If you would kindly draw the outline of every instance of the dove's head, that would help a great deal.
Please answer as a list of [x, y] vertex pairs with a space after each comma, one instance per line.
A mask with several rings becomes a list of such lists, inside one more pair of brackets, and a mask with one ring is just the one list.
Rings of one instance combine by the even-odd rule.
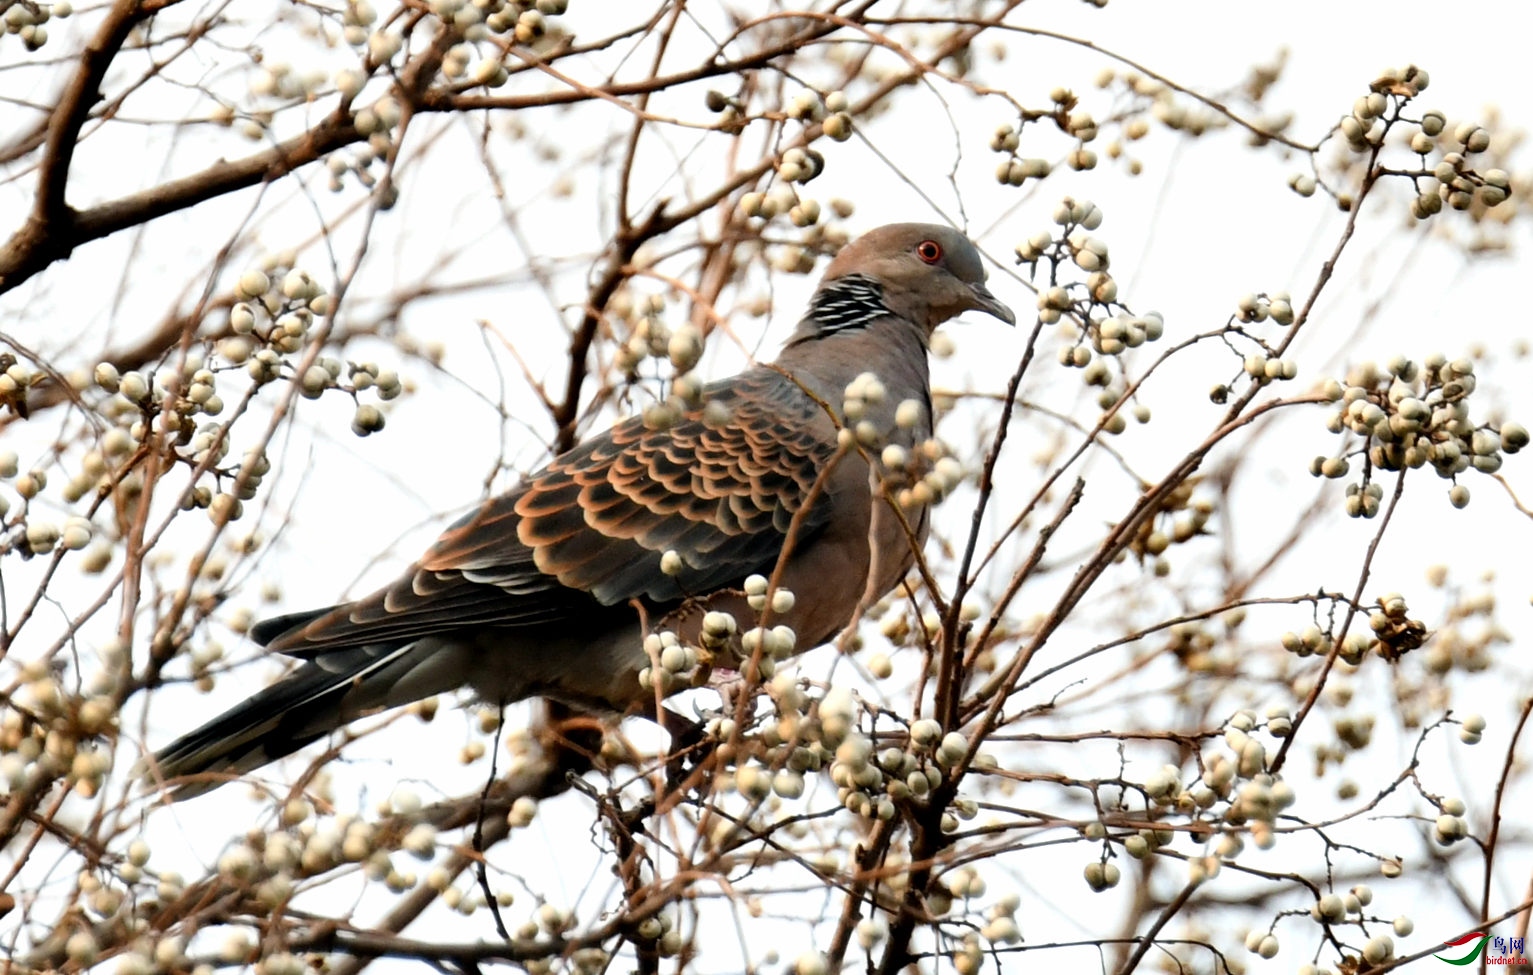
[[980, 254], [972, 242], [959, 231], [937, 224], [901, 223], [878, 227], [844, 247], [827, 268], [821, 287], [849, 274], [870, 276], [882, 286], [885, 304], [893, 313], [924, 325], [929, 331], [967, 310], [981, 311], [1014, 326], [1016, 320], [1013, 311], [995, 297], [986, 286], [986, 273]]

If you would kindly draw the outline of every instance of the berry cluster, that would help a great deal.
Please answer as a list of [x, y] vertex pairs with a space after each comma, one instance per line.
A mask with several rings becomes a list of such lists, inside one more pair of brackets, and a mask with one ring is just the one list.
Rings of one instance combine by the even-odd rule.
[[1429, 467], [1452, 484], [1448, 499], [1460, 509], [1469, 503], [1469, 490], [1457, 478], [1471, 469], [1490, 474], [1500, 470], [1504, 455], [1514, 454], [1529, 444], [1530, 434], [1523, 425], [1506, 421], [1498, 426], [1472, 421], [1469, 402], [1476, 389], [1475, 365], [1470, 359], [1450, 359], [1434, 353], [1419, 362], [1400, 356], [1381, 369], [1373, 363], [1363, 363], [1350, 370], [1343, 382], [1329, 381], [1321, 388], [1326, 400], [1339, 405], [1328, 421], [1328, 430], [1344, 438], [1344, 448], [1334, 457], [1317, 456], [1309, 466], [1316, 477], [1343, 478], [1349, 475], [1354, 457], [1364, 463], [1360, 479], [1348, 485], [1345, 504], [1349, 516], [1371, 518], [1378, 513], [1383, 488], [1375, 479], [1376, 471], [1401, 471]]

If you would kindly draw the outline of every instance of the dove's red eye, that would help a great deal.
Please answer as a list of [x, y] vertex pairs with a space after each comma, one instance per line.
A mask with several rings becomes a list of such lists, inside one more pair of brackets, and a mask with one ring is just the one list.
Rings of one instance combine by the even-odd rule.
[[917, 256], [926, 263], [935, 264], [942, 259], [943, 253], [941, 246], [934, 240], [924, 240], [916, 248]]

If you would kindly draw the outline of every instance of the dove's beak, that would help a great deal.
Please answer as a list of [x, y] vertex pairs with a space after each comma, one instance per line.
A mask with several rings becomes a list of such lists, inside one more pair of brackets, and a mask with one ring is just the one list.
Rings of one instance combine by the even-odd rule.
[[983, 282], [969, 284], [974, 300], [973, 308], [986, 313], [1010, 325], [1016, 326], [1016, 317], [1013, 311], [993, 295]]

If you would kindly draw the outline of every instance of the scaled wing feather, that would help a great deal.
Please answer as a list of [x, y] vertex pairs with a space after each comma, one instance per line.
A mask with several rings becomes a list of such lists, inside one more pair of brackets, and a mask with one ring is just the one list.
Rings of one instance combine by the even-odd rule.
[[[301, 658], [348, 647], [387, 644], [469, 626], [526, 627], [580, 618], [596, 610], [638, 598], [656, 607], [739, 584], [748, 574], [773, 570], [792, 521], [834, 453], [834, 443], [814, 426], [826, 423], [823, 409], [781, 373], [760, 367], [706, 393], [730, 410], [730, 422], [710, 427], [697, 409], [666, 430], [650, 430], [637, 418], [626, 420], [564, 455], [516, 489], [489, 502], [451, 527], [405, 576], [373, 595], [308, 619], [272, 636], [271, 648]], [[825, 525], [830, 508], [823, 497], [801, 521], [805, 542]], [[682, 561], [681, 572], [668, 576], [659, 566], [666, 551], [675, 551]]]

